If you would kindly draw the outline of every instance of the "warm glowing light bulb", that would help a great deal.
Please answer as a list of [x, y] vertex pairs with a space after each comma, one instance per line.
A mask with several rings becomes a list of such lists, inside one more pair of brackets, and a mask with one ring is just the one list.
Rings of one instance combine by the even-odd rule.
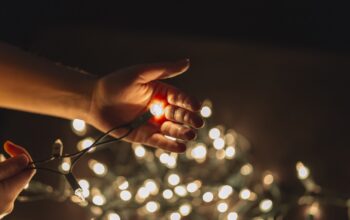
[[163, 198], [167, 199], [171, 199], [173, 197], [173, 193], [172, 190], [168, 189], [164, 190], [162, 194]]
[[95, 205], [100, 206], [104, 205], [106, 201], [105, 197], [102, 195], [98, 195], [100, 194], [93, 196], [92, 201]]
[[[78, 151], [79, 149], [80, 151], [90, 147], [95, 141], [93, 138], [89, 137], [88, 137], [84, 139], [79, 142], [78, 142], [77, 147]], [[88, 151], [91, 152], [95, 150], [95, 147], [93, 147]]]
[[218, 193], [218, 197], [221, 199], [226, 199], [233, 193], [233, 189], [232, 187], [228, 185], [225, 185], [221, 187], [220, 188]]
[[225, 146], [225, 142], [223, 138], [216, 138], [213, 143], [213, 145], [215, 149], [220, 150], [224, 148]]
[[180, 183], [180, 179], [179, 175], [175, 174], [170, 174], [172, 175], [169, 175], [168, 179], [168, 183], [173, 186], [174, 186]]
[[228, 207], [228, 204], [225, 202], [220, 202], [217, 206], [217, 210], [222, 213], [227, 211]]
[[170, 214], [170, 220], [180, 220], [181, 218], [181, 217], [180, 213], [176, 212], [174, 212]]
[[139, 145], [135, 147], [134, 152], [136, 156], [136, 157], [141, 158], [142, 158], [146, 155], [146, 151], [144, 147], [140, 145]]
[[230, 159], [234, 158], [234, 157], [236, 153], [236, 151], [234, 147], [232, 146], [228, 146], [225, 150], [225, 157], [228, 159]]
[[203, 201], [208, 203], [212, 201], [213, 201], [214, 196], [212, 192], [207, 192], [205, 193], [204, 193], [202, 197]]
[[189, 215], [192, 210], [192, 206], [188, 203], [184, 203], [186, 204], [182, 204], [179, 208], [179, 211], [182, 216], [186, 216]]
[[90, 186], [89, 182], [87, 181], [88, 180], [82, 179], [78, 181], [79, 184], [82, 189], [88, 189]]
[[212, 112], [211, 108], [207, 106], [203, 106], [201, 110], [200, 111], [201, 116], [205, 118], [209, 118], [212, 114]]
[[198, 162], [204, 162], [205, 159], [207, 154], [207, 150], [205, 146], [203, 144], [199, 144], [193, 148], [191, 152], [191, 156]]
[[85, 121], [78, 119], [74, 119], [72, 122], [72, 124], [73, 130], [79, 133], [81, 133], [85, 132], [86, 128], [86, 124]]
[[246, 189], [243, 189], [241, 190], [239, 195], [241, 199], [246, 200], [250, 198], [251, 192], [250, 190], [245, 188]]
[[130, 200], [132, 196], [130, 192], [131, 191], [125, 190], [124, 190], [120, 192], [120, 198], [124, 201], [129, 201]]
[[146, 206], [146, 210], [151, 213], [152, 213], [156, 212], [159, 208], [159, 203], [158, 203], [154, 201], [150, 201], [148, 202], [147, 202]]
[[121, 219], [119, 215], [116, 213], [110, 213], [107, 215], [107, 219], [110, 220], [120, 220]]
[[96, 175], [100, 176], [104, 176], [107, 172], [107, 167], [103, 164], [95, 160], [90, 160], [89, 162], [89, 166]]
[[195, 180], [197, 181], [194, 181], [188, 184], [187, 187], [186, 186], [188, 192], [193, 193], [197, 191], [202, 184], [200, 180]]
[[308, 178], [310, 174], [310, 172], [308, 168], [309, 167], [307, 167], [301, 162], [297, 162], [296, 166], [298, 177], [299, 179], [303, 180]]
[[240, 170], [240, 173], [245, 176], [250, 175], [253, 171], [253, 167], [250, 163], [246, 163], [248, 164], [243, 165]]
[[265, 199], [261, 201], [259, 205], [260, 210], [263, 212], [269, 212], [271, 210], [273, 206], [273, 202], [269, 199]]
[[64, 158], [62, 164], [61, 162], [60, 168], [62, 171], [67, 172], [70, 170], [71, 166], [71, 162], [70, 158]]
[[181, 185], [177, 186], [174, 188], [175, 193], [179, 196], [182, 197], [183, 197], [187, 195], [187, 191], [185, 186]]
[[153, 101], [150, 106], [150, 110], [151, 114], [157, 118], [160, 118], [164, 113], [164, 103], [160, 101]]
[[220, 137], [221, 133], [219, 129], [217, 128], [213, 128], [209, 130], [209, 137], [212, 139], [216, 139]]
[[145, 188], [147, 187], [140, 187], [138, 190], [137, 194], [139, 197], [139, 198], [143, 199], [147, 198], [150, 194], [150, 192]]
[[227, 216], [227, 220], [237, 220], [238, 218], [238, 214], [235, 212], [230, 212]]
[[75, 190], [74, 193], [81, 201], [85, 201], [85, 196], [84, 198], [83, 189], [81, 188], [79, 188]]
[[158, 193], [159, 189], [157, 185], [154, 180], [151, 180], [149, 179], [145, 181], [145, 185], [144, 183], [146, 189], [153, 195], [159, 194]]
[[274, 179], [273, 175], [271, 174], [266, 174], [263, 178], [263, 183], [266, 185], [271, 185], [273, 183]]
[[120, 190], [126, 190], [129, 186], [129, 184], [127, 180], [123, 180], [125, 181], [122, 181], [118, 187]]
[[313, 217], [318, 219], [319, 218], [320, 218], [321, 213], [320, 206], [318, 202], [314, 202], [307, 208], [306, 213], [307, 215], [311, 215]]

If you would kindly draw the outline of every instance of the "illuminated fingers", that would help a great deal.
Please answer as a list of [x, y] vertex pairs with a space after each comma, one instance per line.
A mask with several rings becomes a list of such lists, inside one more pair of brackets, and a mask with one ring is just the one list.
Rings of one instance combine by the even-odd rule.
[[168, 120], [184, 124], [195, 128], [199, 128], [203, 126], [204, 122], [202, 118], [197, 114], [183, 108], [171, 105], [170, 105], [165, 108], [165, 116]]
[[180, 143], [173, 140], [171, 140], [167, 138], [162, 134], [158, 133], [154, 133], [147, 141], [145, 144], [159, 148], [161, 148], [168, 151], [180, 153], [185, 151], [186, 150], [186, 146], [184, 143]]
[[185, 140], [186, 141], [194, 139], [196, 136], [196, 134], [191, 128], [185, 127], [179, 124], [173, 122], [167, 121], [162, 124], [160, 129], [163, 134], [169, 136], [179, 139]]
[[175, 105], [188, 110], [196, 112], [200, 110], [201, 106], [201, 103], [196, 99], [173, 87], [169, 87], [167, 90], [167, 100], [169, 104]]

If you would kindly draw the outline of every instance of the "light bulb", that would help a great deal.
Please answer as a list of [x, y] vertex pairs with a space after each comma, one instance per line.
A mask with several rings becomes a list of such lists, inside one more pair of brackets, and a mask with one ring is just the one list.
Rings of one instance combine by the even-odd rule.
[[241, 190], [239, 195], [241, 199], [246, 200], [250, 198], [251, 192], [250, 190], [245, 188], [246, 189]]
[[132, 196], [130, 192], [131, 191], [125, 190], [124, 190], [120, 192], [120, 198], [124, 201], [129, 201], [130, 200]]
[[108, 220], [120, 220], [120, 216], [116, 213], [109, 213], [107, 217]]
[[150, 111], [153, 116], [157, 118], [160, 118], [164, 113], [164, 102], [157, 100], [153, 101], [150, 105]]
[[165, 189], [167, 190], [164, 190], [162, 194], [163, 198], [167, 199], [171, 199], [173, 196], [173, 191], [169, 189]]
[[222, 213], [227, 211], [228, 207], [227, 203], [225, 202], [220, 202], [217, 206], [217, 210]]
[[158, 203], [154, 201], [150, 201], [148, 202], [147, 202], [146, 206], [146, 210], [151, 213], [152, 213], [156, 212], [159, 208], [159, 203]]
[[186, 204], [182, 204], [179, 208], [179, 211], [182, 216], [186, 216], [189, 215], [192, 210], [192, 206], [188, 203], [184, 203]]
[[261, 201], [259, 205], [260, 210], [263, 212], [268, 212], [272, 209], [273, 203], [270, 199], [265, 199]]
[[180, 186], [176, 186], [174, 189], [175, 192], [178, 196], [183, 197], [187, 195], [187, 191], [185, 186], [183, 185], [178, 185]]
[[180, 179], [179, 175], [175, 174], [170, 174], [172, 175], [169, 175], [168, 179], [168, 183], [173, 186], [174, 186], [180, 183]]
[[204, 202], [208, 203], [212, 201], [214, 197], [212, 192], [208, 192], [204, 193], [202, 197]]
[[226, 199], [233, 193], [233, 189], [232, 187], [228, 185], [225, 185], [221, 187], [220, 188], [218, 193], [218, 197], [221, 199]]
[[307, 167], [301, 162], [297, 162], [296, 166], [298, 177], [299, 179], [303, 180], [308, 178], [310, 174], [310, 172], [308, 168], [309, 167]]
[[93, 195], [92, 201], [95, 205], [100, 206], [104, 205], [106, 201], [105, 197], [102, 195], [95, 195], [94, 197]]
[[81, 134], [85, 133], [86, 129], [86, 125], [85, 121], [79, 119], [75, 119], [72, 121], [72, 125], [73, 131], [75, 131], [77, 133]]
[[235, 212], [230, 212], [227, 216], [227, 220], [237, 220], [238, 216], [239, 215]]
[[201, 116], [205, 118], [207, 118], [211, 116], [212, 112], [211, 108], [207, 106], [203, 106], [201, 110], [200, 111]]
[[181, 217], [180, 213], [176, 212], [174, 212], [170, 214], [170, 220], [180, 220], [181, 218]]

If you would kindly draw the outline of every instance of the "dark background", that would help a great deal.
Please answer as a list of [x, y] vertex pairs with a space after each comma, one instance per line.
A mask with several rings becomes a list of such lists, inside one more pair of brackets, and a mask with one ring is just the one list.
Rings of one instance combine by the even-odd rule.
[[[170, 82], [202, 99], [209, 98], [214, 102], [214, 120], [233, 128], [247, 137], [253, 144], [253, 158], [258, 167], [276, 172], [283, 185], [288, 189], [300, 191], [301, 187], [295, 177], [295, 161], [302, 160], [310, 167], [314, 179], [322, 186], [342, 197], [349, 197], [350, 174], [349, 169], [348, 123], [350, 40], [348, 6], [334, 1], [289, 1], [283, 2], [265, 1], [251, 1], [223, 3], [215, 2], [201, 3], [177, 2], [164, 3], [149, 2], [142, 4], [136, 1], [125, 4], [96, 1], [89, 3], [48, 1], [44, 3], [25, 1], [0, 4], [0, 39], [50, 59], [70, 66], [82, 68], [92, 73], [102, 75], [122, 67], [135, 64], [189, 57], [193, 65], [188, 73]], [[69, 121], [7, 110], [0, 110], [0, 142], [10, 139], [27, 147], [36, 159], [46, 155], [51, 151], [48, 147], [56, 137], [61, 137], [64, 142], [72, 143], [77, 140], [70, 130]], [[28, 204], [16, 204], [16, 211], [7, 219], [84, 219], [84, 211], [68, 202], [60, 203], [47, 201]], [[322, 212], [323, 219], [346, 219], [346, 209], [325, 206]], [[37, 178], [50, 182], [55, 182], [55, 178], [39, 173]], [[301, 210], [295, 210], [288, 219], [296, 219]]]

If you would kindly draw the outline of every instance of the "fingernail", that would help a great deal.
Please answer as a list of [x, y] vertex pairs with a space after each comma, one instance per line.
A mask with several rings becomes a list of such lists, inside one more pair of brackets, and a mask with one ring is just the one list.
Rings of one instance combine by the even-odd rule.
[[189, 130], [185, 132], [185, 137], [186, 135], [187, 140], [192, 140], [196, 137], [196, 133], [193, 131], [191, 130]]
[[18, 155], [25, 155], [30, 161], [30, 157], [28, 153], [25, 149], [20, 146], [15, 144], [9, 140], [5, 142], [3, 147], [6, 153], [10, 155], [12, 157], [14, 157]]
[[27, 166], [29, 162], [29, 159], [25, 154], [21, 154], [16, 156], [13, 158], [17, 160], [20, 167], [25, 167]]

